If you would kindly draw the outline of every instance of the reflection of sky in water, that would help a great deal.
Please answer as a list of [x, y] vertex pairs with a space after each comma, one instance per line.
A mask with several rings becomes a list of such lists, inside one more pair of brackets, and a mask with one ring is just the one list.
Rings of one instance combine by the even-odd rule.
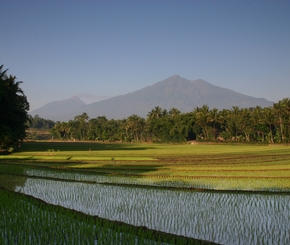
[[282, 245], [290, 244], [290, 196], [284, 195], [256, 195], [234, 194], [202, 193], [135, 188], [115, 186], [107, 186], [96, 184], [89, 184], [36, 179], [28, 178], [23, 188], [19, 186], [16, 190], [42, 199], [48, 202], [102, 217], [113, 220], [117, 220], [136, 225], [146, 226], [153, 229], [215, 242], [223, 244], [277, 244]]

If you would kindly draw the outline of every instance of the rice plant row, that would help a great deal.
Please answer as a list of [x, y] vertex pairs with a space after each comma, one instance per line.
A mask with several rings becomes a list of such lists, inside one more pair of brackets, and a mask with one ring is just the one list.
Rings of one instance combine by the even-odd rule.
[[89, 184], [78, 182], [64, 182], [42, 179], [28, 178], [23, 186], [18, 186], [15, 191], [36, 197], [55, 205], [59, 205], [91, 215], [96, 215], [106, 219], [115, 220], [136, 226], [145, 226], [151, 229], [177, 235], [212, 241], [218, 243], [229, 245], [234, 244], [263, 244], [263, 240], [269, 244], [290, 245], [289, 223], [290, 196], [286, 194], [281, 195], [275, 194], [268, 195], [262, 194], [248, 194], [205, 192], [197, 192], [130, 187], [124, 187], [116, 185], [105, 185]]
[[123, 244], [135, 245], [140, 244], [149, 245], [158, 244], [162, 245], [179, 244], [215, 244], [210, 242], [193, 239], [150, 230], [145, 227], [137, 227], [123, 223], [110, 221], [95, 216], [91, 216], [59, 206], [52, 205], [33, 197], [13, 192], [0, 188], [0, 244], [7, 244], [32, 245], [45, 244], [49, 245], [70, 244], [83, 245], [88, 244], [92, 245]]
[[144, 185], [154, 187], [177, 188], [200, 189], [223, 190], [259, 191], [282, 192], [289, 192], [290, 188], [290, 177], [288, 177], [289, 171], [277, 171], [275, 175], [270, 172], [268, 176], [256, 174], [256, 177], [251, 176], [229, 175], [199, 175], [199, 173], [193, 172], [192, 175], [164, 175], [158, 174], [152, 175], [142, 174], [138, 175], [134, 174], [97, 174], [94, 172], [89, 172], [67, 169], [42, 168], [28, 167], [5, 164], [0, 164], [0, 174], [4, 176], [5, 174], [11, 174], [18, 178], [23, 177], [30, 177], [50, 179], [65, 181], [107, 184], [132, 185], [140, 186]]

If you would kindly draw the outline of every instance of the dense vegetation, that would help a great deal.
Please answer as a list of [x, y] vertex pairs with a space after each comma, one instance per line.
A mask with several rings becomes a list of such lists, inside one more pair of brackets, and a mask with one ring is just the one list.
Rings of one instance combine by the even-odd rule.
[[7, 70], [3, 70], [3, 64], [0, 67], [0, 117], [0, 148], [7, 149], [10, 147], [18, 146], [21, 141], [26, 137], [26, 133], [27, 127], [26, 123], [29, 117], [28, 116], [29, 104], [25, 95], [23, 91], [20, 87], [20, 82], [16, 82], [16, 77], [12, 75], [7, 75]]
[[[192, 112], [186, 113], [181, 113], [178, 109], [174, 108], [168, 111], [157, 106], [149, 112], [146, 119], [133, 114], [127, 118], [120, 120], [108, 119], [104, 116], [90, 119], [87, 113], [84, 113], [67, 122], [56, 122], [51, 130], [54, 139], [71, 140], [113, 141], [134, 142], [182, 142], [190, 140], [230, 141], [249, 142], [280, 143], [288, 143], [290, 138], [290, 99], [286, 98], [268, 108], [262, 108], [258, 106], [254, 108], [240, 108], [235, 106], [230, 109], [219, 110], [215, 108], [211, 109], [206, 105], [200, 107], [196, 107]], [[44, 125], [49, 125], [48, 120]]]
[[29, 123], [28, 123], [30, 128], [40, 129], [47, 130], [51, 129], [54, 126], [55, 122], [51, 120], [42, 118], [38, 115], [35, 115], [33, 118], [30, 114], [29, 117]]

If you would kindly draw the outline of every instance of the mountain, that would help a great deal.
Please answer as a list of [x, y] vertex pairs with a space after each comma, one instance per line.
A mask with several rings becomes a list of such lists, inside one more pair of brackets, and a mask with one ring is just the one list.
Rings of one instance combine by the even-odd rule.
[[[33, 116], [38, 115], [43, 118], [58, 121], [66, 121], [73, 118], [76, 115], [75, 112], [81, 110], [79, 111], [85, 110], [86, 104], [77, 97], [73, 96], [68, 99], [67, 99], [60, 101], [55, 101], [47, 104], [37, 109], [31, 111], [29, 114]], [[72, 114], [74, 115], [72, 118], [65, 116], [68, 114]]]
[[272, 106], [274, 103], [262, 98], [257, 98], [249, 96], [224, 88], [218, 87], [200, 79], [191, 81], [181, 77], [177, 74], [162, 81], [133, 92], [90, 104], [67, 107], [67, 104], [71, 99], [58, 102], [58, 106], [62, 111], [56, 107], [50, 109], [49, 114], [44, 110], [47, 106], [57, 102], [53, 102], [31, 112], [31, 116], [37, 114], [41, 117], [53, 120], [61, 120], [66, 121], [74, 118], [74, 116], [87, 112], [91, 119], [92, 118], [105, 115], [108, 119], [122, 119], [134, 114], [144, 117], [153, 109], [157, 106], [168, 110], [174, 107], [183, 112], [189, 112], [205, 104], [212, 108], [225, 109], [229, 109], [233, 106], [237, 106], [241, 108], [245, 108], [254, 107], [258, 105], [262, 107]]

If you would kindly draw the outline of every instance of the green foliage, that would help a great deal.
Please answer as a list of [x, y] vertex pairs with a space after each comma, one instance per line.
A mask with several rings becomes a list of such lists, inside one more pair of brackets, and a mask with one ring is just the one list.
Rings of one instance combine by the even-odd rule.
[[148, 113], [146, 118], [142, 118], [136, 115], [132, 115], [127, 118], [121, 120], [107, 119], [105, 116], [89, 119], [87, 112], [77, 116], [68, 122], [56, 122], [51, 131], [54, 139], [71, 140], [110, 141], [135, 142], [153, 142], [178, 143], [190, 140], [214, 141], [249, 142], [274, 143], [288, 143], [290, 138], [290, 99], [286, 98], [279, 102], [268, 108], [262, 108], [258, 106], [254, 108], [241, 108], [234, 106], [230, 109], [219, 110], [216, 108], [211, 109], [206, 105], [199, 107], [188, 113], [181, 113], [178, 109], [173, 108], [168, 111], [157, 106]]
[[29, 127], [31, 128], [40, 129], [44, 129], [48, 130], [52, 128], [53, 127], [55, 123], [54, 121], [42, 118], [38, 115], [33, 116], [35, 117], [29, 116], [30, 120], [29, 121]]
[[21, 82], [16, 82], [16, 77], [11, 75], [6, 74], [7, 70], [3, 70], [3, 64], [0, 68], [0, 116], [0, 148], [6, 149], [10, 147], [18, 147], [23, 140], [26, 136], [26, 131], [28, 127], [27, 122], [29, 119], [28, 113], [29, 108], [29, 104], [26, 97], [24, 93], [20, 87]]

